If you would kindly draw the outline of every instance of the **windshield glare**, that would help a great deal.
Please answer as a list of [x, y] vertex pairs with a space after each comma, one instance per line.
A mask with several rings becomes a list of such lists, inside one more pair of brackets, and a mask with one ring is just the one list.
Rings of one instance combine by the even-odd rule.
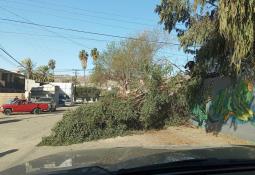
[[253, 160], [255, 156], [254, 152], [255, 134], [255, 30], [255, 0], [241, 1], [211, 0], [185, 0], [127, 1], [79, 1], [63, 0], [59, 1], [41, 0], [34, 1], [28, 0], [12, 1], [0, 1], [0, 58], [0, 172], [19, 165], [29, 173], [49, 169], [89, 165], [93, 164], [116, 170], [120, 169], [187, 160], [241, 160]]

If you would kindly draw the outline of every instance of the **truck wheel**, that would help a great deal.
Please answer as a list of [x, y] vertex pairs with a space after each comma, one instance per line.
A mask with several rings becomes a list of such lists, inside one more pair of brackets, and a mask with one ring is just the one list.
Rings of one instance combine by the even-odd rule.
[[56, 110], [56, 108], [51, 108], [50, 112], [55, 112]]
[[40, 108], [36, 108], [33, 110], [33, 114], [40, 114], [41, 113], [41, 109]]
[[11, 109], [5, 109], [4, 112], [5, 115], [11, 115], [12, 112]]

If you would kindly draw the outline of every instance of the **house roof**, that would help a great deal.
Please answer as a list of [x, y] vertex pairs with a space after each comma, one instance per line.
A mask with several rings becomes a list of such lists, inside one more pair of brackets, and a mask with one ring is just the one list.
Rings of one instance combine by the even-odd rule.
[[14, 72], [3, 69], [0, 68], [0, 72], [7, 73], [15, 74], [21, 76], [25, 77], [24, 76], [24, 75]]

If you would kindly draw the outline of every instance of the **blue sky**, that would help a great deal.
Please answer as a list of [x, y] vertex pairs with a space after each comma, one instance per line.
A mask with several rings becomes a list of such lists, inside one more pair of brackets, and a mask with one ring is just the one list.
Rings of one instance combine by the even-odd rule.
[[[145, 30], [159, 29], [163, 32], [162, 26], [158, 24], [159, 18], [154, 12], [154, 7], [161, 1], [157, 0], [83, 0], [21, 0], [0, 0], [0, 14], [1, 18], [20, 20], [24, 21], [24, 18], [36, 23], [63, 27], [101, 33], [125, 36], [133, 36], [137, 33], [141, 32]], [[107, 44], [111, 41], [118, 41], [121, 39], [108, 37], [86, 34], [63, 31], [53, 29], [49, 29], [28, 25], [13, 23], [0, 20], [0, 44], [18, 60], [29, 57], [36, 63], [36, 66], [47, 64], [48, 60], [51, 58], [55, 59], [57, 63], [56, 72], [60, 74], [66, 73], [70, 74], [73, 72], [63, 72], [64, 69], [82, 69], [78, 58], [78, 54], [80, 50], [84, 49], [90, 52], [90, 48], [96, 47], [100, 51], [104, 50]], [[168, 56], [178, 65], [183, 65], [187, 60], [187, 56], [176, 46], [170, 46], [164, 50], [164, 56]], [[14, 70], [18, 67], [6, 57], [4, 53], [0, 52], [0, 68]], [[170, 42], [178, 43], [176, 37], [172, 34]], [[89, 59], [88, 70], [93, 67], [91, 59]]]

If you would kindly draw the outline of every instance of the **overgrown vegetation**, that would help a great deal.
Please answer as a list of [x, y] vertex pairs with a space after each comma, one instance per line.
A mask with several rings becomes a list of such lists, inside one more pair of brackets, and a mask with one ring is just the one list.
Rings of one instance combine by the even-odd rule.
[[92, 99], [93, 99], [94, 102], [97, 98], [98, 100], [101, 92], [101, 90], [95, 87], [91, 87], [77, 86], [76, 89], [76, 97], [79, 98], [86, 99], [88, 101]]
[[43, 139], [40, 145], [64, 145], [78, 143], [102, 138], [106, 138], [116, 136], [127, 134], [134, 131], [153, 129], [159, 129], [169, 125], [178, 125], [186, 123], [189, 118], [188, 106], [185, 100], [185, 93], [179, 93], [182, 89], [177, 87], [178, 83], [169, 91], [169, 83], [166, 81], [171, 77], [166, 77], [170, 69], [166, 67], [162, 68], [162, 66], [154, 64], [148, 71], [148, 76], [144, 85], [143, 91], [139, 92], [135, 92], [127, 97], [121, 97], [111, 94], [106, 95], [96, 103], [82, 106], [74, 110], [68, 112], [64, 114], [63, 120], [58, 123], [52, 130], [52, 135]]
[[156, 7], [155, 11], [160, 16], [160, 21], [168, 32], [176, 31], [182, 48], [186, 52], [194, 54], [195, 58], [195, 63], [196, 70], [202, 74], [214, 71], [222, 75], [230, 76], [234, 78], [241, 74], [245, 74], [254, 75], [254, 46], [255, 40], [254, 38], [255, 0], [248, 0], [244, 1], [240, 0], [236, 1], [224, 0], [197, 0], [193, 1], [189, 0], [161, 0], [160, 4]]
[[155, 60], [158, 50], [164, 46], [163, 42], [156, 42], [162, 40], [157, 32], [144, 32], [136, 36], [137, 40], [125, 40], [118, 42], [113, 42], [107, 45], [106, 50], [101, 53], [96, 61], [94, 61], [94, 68], [92, 72], [91, 79], [92, 82], [100, 86], [107, 83], [109, 81], [113, 81], [118, 84], [118, 86], [123, 93], [125, 93], [137, 87], [137, 83], [138, 84], [146, 78], [146, 74], [148, 70], [148, 66]]
[[20, 67], [19, 70], [19, 71], [25, 75], [27, 79], [32, 79], [38, 82], [54, 82], [54, 70], [56, 66], [56, 62], [54, 59], [50, 59], [48, 63], [48, 65], [44, 65], [38, 66], [35, 70], [35, 65], [30, 58], [25, 58], [27, 59], [23, 59], [21, 62], [24, 67]]

